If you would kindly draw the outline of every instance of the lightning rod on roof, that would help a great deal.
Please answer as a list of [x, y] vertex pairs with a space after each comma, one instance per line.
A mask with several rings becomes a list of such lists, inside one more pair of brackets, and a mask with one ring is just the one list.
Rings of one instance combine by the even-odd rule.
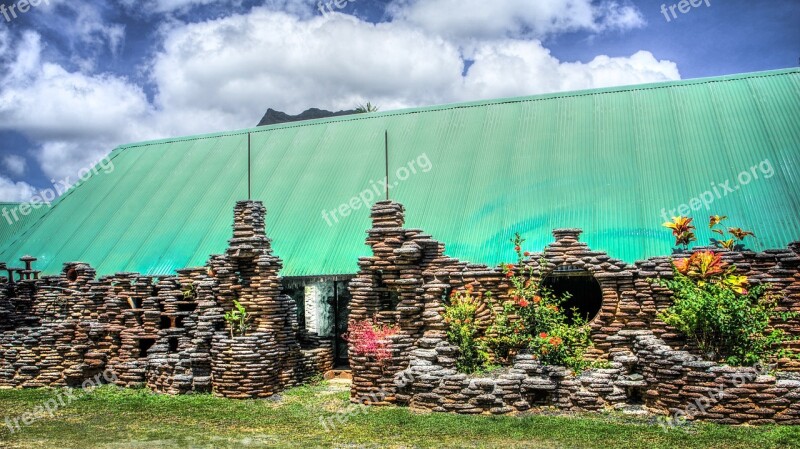
[[248, 201], [252, 199], [251, 196], [251, 134], [249, 131], [247, 136], [248, 140], [247, 167], [248, 173]]
[[388, 202], [390, 198], [389, 193], [389, 164], [388, 159], [389, 155], [388, 130], [386, 130], [385, 133], [385, 181], [386, 199]]

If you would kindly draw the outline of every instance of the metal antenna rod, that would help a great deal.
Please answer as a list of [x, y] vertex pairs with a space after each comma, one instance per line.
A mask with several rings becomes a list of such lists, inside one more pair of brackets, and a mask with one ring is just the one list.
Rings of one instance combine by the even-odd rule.
[[248, 200], [252, 200], [251, 193], [251, 134], [252, 133], [248, 132], [248, 162], [247, 160], [248, 166], [247, 164], [248, 170]]
[[390, 200], [389, 191], [389, 162], [388, 160], [389, 154], [388, 131], [387, 129], [385, 132], [385, 178], [386, 200], [388, 201]]

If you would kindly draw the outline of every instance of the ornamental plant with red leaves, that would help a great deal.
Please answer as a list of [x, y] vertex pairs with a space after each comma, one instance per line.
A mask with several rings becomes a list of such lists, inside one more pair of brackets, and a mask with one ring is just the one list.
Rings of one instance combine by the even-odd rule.
[[501, 264], [502, 273], [512, 287], [508, 292], [507, 300], [497, 301], [489, 291], [484, 295], [476, 294], [472, 285], [467, 285], [464, 290], [453, 291], [444, 304], [443, 318], [448, 327], [448, 340], [459, 348], [459, 356], [455, 363], [460, 372], [473, 373], [489, 369], [493, 366], [507, 366], [513, 364], [516, 354], [526, 351], [545, 364], [568, 366], [577, 372], [595, 365], [585, 359], [584, 355], [591, 346], [590, 329], [586, 321], [575, 311], [572, 321], [565, 315], [562, 305], [569, 295], [558, 297], [541, 285], [541, 264], [530, 263], [531, 252], [522, 252], [523, 239], [517, 233], [512, 241], [517, 257], [517, 264]]
[[673, 217], [671, 222], [665, 222], [662, 226], [666, 227], [672, 230], [673, 235], [675, 238], [675, 246], [684, 246], [686, 249], [690, 243], [697, 240], [694, 232], [695, 228], [692, 224], [692, 218], [680, 216], [678, 217]]
[[368, 320], [350, 322], [348, 329], [348, 333], [343, 336], [345, 340], [349, 343], [352, 351], [355, 355], [374, 357], [377, 361], [382, 362], [391, 359], [392, 354], [390, 337], [398, 333], [399, 327], [392, 325], [380, 325]]
[[495, 362], [504, 365], [511, 365], [516, 354], [522, 351], [529, 351], [543, 363], [568, 366], [576, 371], [580, 371], [592, 365], [583, 358], [586, 351], [592, 344], [589, 337], [590, 331], [588, 324], [575, 313], [575, 318], [570, 321], [565, 314], [562, 305], [568, 299], [568, 295], [558, 297], [542, 285], [541, 262], [537, 268], [535, 264], [527, 263], [531, 253], [521, 251], [524, 241], [518, 233], [512, 241], [517, 257], [517, 265], [509, 264], [501, 265], [504, 274], [512, 286], [509, 295], [510, 299], [499, 304], [493, 303], [494, 320], [486, 331], [486, 335], [483, 341], [493, 356]]
[[746, 276], [739, 276], [735, 274], [735, 266], [729, 265], [722, 260], [722, 255], [713, 251], [699, 251], [694, 253], [688, 258], [679, 259], [672, 262], [677, 273], [695, 281], [702, 287], [706, 283], [719, 283], [739, 294], [744, 295], [748, 293], [749, 282]]
[[[753, 232], [744, 230], [736, 227], [728, 227], [726, 231], [722, 223], [729, 217], [725, 216], [714, 215], [709, 218], [709, 228], [712, 232], [720, 235], [724, 240], [718, 240], [712, 239], [712, 244], [720, 248], [730, 251], [743, 248], [743, 242], [746, 237], [751, 236], [755, 239], [755, 235]], [[719, 229], [720, 226], [724, 229]]]
[[[721, 253], [705, 250], [693, 253], [690, 257], [673, 261], [674, 274], [672, 279], [655, 279], [655, 283], [670, 290], [675, 300], [671, 306], [658, 314], [659, 318], [685, 335], [707, 358], [733, 365], [750, 365], [783, 357], [798, 358], [798, 354], [786, 348], [785, 342], [798, 339], [789, 336], [776, 324], [797, 318], [798, 314], [793, 312], [781, 312], [778, 308], [778, 296], [770, 292], [769, 286], [765, 284], [750, 286], [748, 277], [736, 275], [736, 267], [723, 261]], [[734, 239], [742, 240], [754, 233], [736, 228], [728, 228], [732, 239], [716, 242], [718, 246], [731, 251], [734, 247]], [[709, 218], [709, 229], [725, 238], [725, 232], [717, 228], [728, 217], [716, 215]], [[676, 219], [676, 226], [680, 225]]]

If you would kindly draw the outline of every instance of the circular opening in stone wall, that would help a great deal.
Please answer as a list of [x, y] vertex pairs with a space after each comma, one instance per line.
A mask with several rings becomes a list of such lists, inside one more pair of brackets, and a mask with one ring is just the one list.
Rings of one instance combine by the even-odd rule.
[[66, 277], [68, 281], [72, 282], [76, 282], [78, 279], [78, 273], [76, 269], [74, 268], [69, 268], [66, 273]]
[[581, 317], [589, 321], [593, 320], [598, 314], [602, 306], [602, 290], [598, 281], [588, 271], [581, 271], [579, 272], [555, 273], [548, 276], [542, 281], [542, 286], [551, 290], [557, 297], [568, 293], [570, 296], [568, 300], [563, 303], [563, 307], [568, 317], [572, 319], [576, 314]]

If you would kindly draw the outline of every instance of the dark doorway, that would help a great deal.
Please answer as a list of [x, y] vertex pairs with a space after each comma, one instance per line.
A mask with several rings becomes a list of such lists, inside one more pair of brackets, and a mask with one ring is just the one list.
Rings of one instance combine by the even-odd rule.
[[347, 333], [350, 309], [349, 307], [351, 298], [348, 286], [350, 282], [344, 281], [336, 281], [334, 284], [334, 332], [335, 336], [334, 341], [334, 349], [335, 367], [341, 368], [349, 366], [348, 353], [348, 344], [343, 336]]
[[598, 281], [588, 271], [576, 271], [578, 272], [555, 273], [550, 275], [542, 281], [542, 286], [551, 290], [557, 297], [568, 293], [571, 296], [563, 303], [563, 307], [568, 317], [572, 319], [576, 314], [581, 317], [589, 321], [595, 318], [599, 312], [602, 306], [602, 290]]

